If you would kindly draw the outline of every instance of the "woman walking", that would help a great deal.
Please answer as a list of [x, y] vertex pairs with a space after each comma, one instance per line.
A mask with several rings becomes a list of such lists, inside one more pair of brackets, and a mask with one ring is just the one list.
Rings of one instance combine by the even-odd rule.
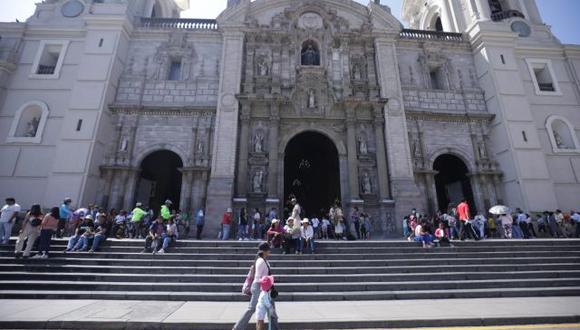
[[35, 255], [34, 258], [48, 258], [50, 249], [50, 245], [52, 236], [54, 235], [58, 228], [59, 222], [59, 207], [53, 207], [50, 212], [50, 213], [46, 215], [42, 221], [41, 226], [40, 238], [39, 247], [39, 254]]
[[[41, 206], [37, 204], [32, 205], [31, 209], [26, 216], [24, 220], [20, 234], [16, 244], [15, 253], [15, 257], [18, 258], [21, 256], [25, 258], [30, 257], [30, 254], [35, 242], [40, 235], [40, 226], [42, 222], [43, 215], [41, 211]], [[24, 243], [26, 240], [26, 247], [23, 254]]]
[[[247, 310], [237, 323], [234, 325], [233, 330], [243, 330], [247, 329], [248, 324], [252, 316], [256, 311], [256, 307], [258, 303], [258, 299], [260, 294], [260, 280], [265, 276], [270, 276], [271, 274], [270, 266], [267, 259], [270, 255], [270, 246], [268, 242], [264, 242], [259, 245], [256, 259], [253, 266], [254, 268], [254, 279], [251, 288], [251, 299]], [[271, 318], [272, 322], [271, 329], [277, 329], [277, 316], [272, 314]], [[271, 297], [275, 299], [275, 296]]]

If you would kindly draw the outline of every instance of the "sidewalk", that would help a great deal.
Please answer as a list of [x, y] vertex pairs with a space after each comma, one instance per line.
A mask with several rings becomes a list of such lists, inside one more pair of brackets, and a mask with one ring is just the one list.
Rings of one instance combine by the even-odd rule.
[[[574, 323], [580, 322], [580, 297], [548, 297], [546, 298], [510, 298], [476, 299], [372, 301], [294, 302], [282, 302], [277, 304], [278, 313], [280, 318], [281, 329], [324, 329], [385, 328], [474, 326], [529, 324]], [[246, 308], [247, 303], [227, 302], [178, 302], [156, 301], [40, 300], [0, 300], [0, 329], [153, 329], [230, 329]]]

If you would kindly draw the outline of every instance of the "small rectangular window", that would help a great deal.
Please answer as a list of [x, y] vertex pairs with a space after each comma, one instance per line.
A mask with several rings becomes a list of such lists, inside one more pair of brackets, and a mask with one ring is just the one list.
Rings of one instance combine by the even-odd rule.
[[79, 132], [81, 131], [83, 120], [81, 119], [79, 119], [77, 123], [76, 131]]
[[43, 50], [36, 70], [36, 74], [41, 75], [51, 75], [55, 74], [55, 73], [63, 46], [61, 45], [47, 45]]
[[528, 142], [528, 140], [527, 135], [525, 131], [522, 131], [522, 137], [524, 141], [524, 142]]
[[504, 64], [505, 66], [506, 62], [503, 54], [501, 55], [500, 56], [502, 64]]
[[169, 73], [168, 80], [181, 80], [181, 76], [182, 64], [180, 59], [176, 60], [172, 60], [170, 67]]
[[99, 43], [98, 47], [101, 48], [103, 46], [104, 40], [102, 37], [99, 42]]
[[553, 81], [548, 69], [546, 65], [542, 65], [544, 66], [534, 68], [534, 74], [535, 74], [538, 85], [539, 90], [541, 91], [550, 92], [554, 92], [555, 90]]
[[439, 74], [439, 70], [432, 70], [433, 71], [430, 71], [431, 89], [442, 89], [441, 87]]

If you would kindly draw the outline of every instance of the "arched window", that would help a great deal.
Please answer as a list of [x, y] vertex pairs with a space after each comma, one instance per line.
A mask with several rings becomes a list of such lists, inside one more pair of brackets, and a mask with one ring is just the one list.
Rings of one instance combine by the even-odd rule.
[[42, 138], [42, 133], [47, 120], [49, 111], [47, 106], [44, 102], [36, 101], [32, 101], [23, 105], [16, 113], [12, 124], [10, 130], [7, 142], [15, 142], [40, 143]]
[[546, 126], [548, 133], [554, 152], [580, 152], [580, 145], [576, 136], [574, 127], [566, 118], [559, 116], [552, 116], [548, 118]]
[[434, 28], [435, 31], [442, 32], [444, 31], [443, 28], [442, 22], [440, 17], [437, 17], [435, 21]]
[[320, 66], [320, 49], [318, 45], [314, 40], [308, 40], [303, 43], [301, 53], [301, 64], [305, 66]]

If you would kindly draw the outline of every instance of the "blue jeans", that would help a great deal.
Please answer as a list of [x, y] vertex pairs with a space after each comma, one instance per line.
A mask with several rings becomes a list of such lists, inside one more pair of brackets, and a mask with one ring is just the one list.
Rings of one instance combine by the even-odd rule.
[[169, 247], [169, 245], [175, 241], [175, 240], [174, 236], [170, 236], [165, 234], [163, 234], [162, 239], [163, 242], [162, 249], [165, 250]]
[[49, 254], [47, 253], [49, 253], [52, 235], [54, 234], [54, 230], [50, 229], [43, 229], [40, 234], [39, 251], [41, 253]]
[[248, 238], [248, 235], [247, 230], [248, 226], [246, 225], [242, 225], [240, 224], [238, 229], [239, 229], [238, 237], [244, 239], [244, 238]]
[[97, 234], [94, 238], [91, 250], [94, 251], [95, 251], [99, 248], [100, 244], [106, 240], [107, 238], [105, 235]]
[[309, 240], [307, 240], [304, 238], [300, 238], [299, 248], [298, 250], [299, 252], [303, 252], [304, 248], [305, 243], [306, 244], [310, 251], [310, 253], [314, 253], [315, 243], [313, 238]]
[[9, 242], [12, 230], [13, 223], [10, 221], [6, 222], [4, 222], [0, 223], [0, 236], [1, 244], [8, 244]]
[[74, 235], [76, 236], [71, 236], [67, 245], [66, 251], [70, 251], [73, 250], [78, 243], [82, 237], [82, 235]]
[[223, 224], [222, 233], [221, 239], [224, 240], [228, 240], [229, 238], [230, 233], [230, 229], [231, 225], [225, 224]]
[[75, 251], [87, 251], [89, 246], [89, 241], [91, 238], [87, 236], [83, 235], [82, 235], [72, 250]]

